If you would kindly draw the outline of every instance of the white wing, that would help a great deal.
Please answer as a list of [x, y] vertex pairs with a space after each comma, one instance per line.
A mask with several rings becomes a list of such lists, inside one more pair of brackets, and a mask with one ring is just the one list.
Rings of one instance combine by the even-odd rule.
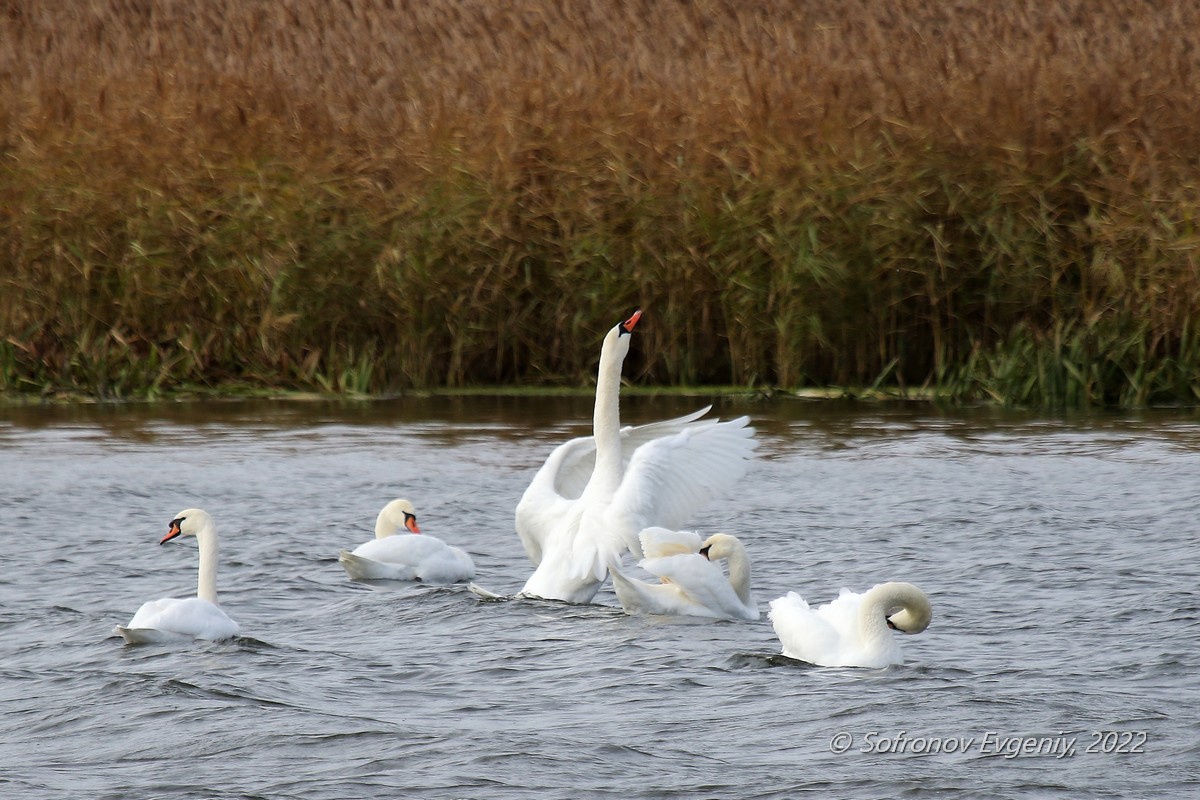
[[667, 583], [678, 588], [680, 592], [694, 608], [693, 615], [701, 610], [712, 616], [736, 616], [736, 612], [731, 613], [730, 609], [740, 609], [743, 605], [720, 567], [698, 554], [683, 554], [663, 558], [642, 560], [639, 566]]
[[[595, 456], [594, 437], [588, 436], [573, 439], [555, 448], [522, 495], [515, 512], [515, 528], [523, 545], [534, 565], [540, 564], [545, 538], [564, 525], [591, 474]], [[579, 484], [578, 493], [574, 493], [576, 484]]]
[[660, 558], [646, 559], [639, 563], [641, 567], [662, 579], [664, 583], [648, 583], [632, 579], [624, 574], [614, 562], [611, 567], [614, 590], [624, 610], [631, 614], [686, 615], [730, 619], [757, 619], [757, 611], [745, 606], [720, 568], [700, 555], [684, 553]]
[[747, 416], [727, 421], [707, 420], [688, 424], [677, 433], [645, 443], [635, 451], [612, 504], [614, 515], [620, 515], [611, 529], [614, 536], [624, 537], [620, 543], [611, 543], [609, 547], [626, 547], [641, 558], [640, 541], [626, 533], [656, 526], [674, 529], [681, 527], [703, 506], [731, 489], [749, 468], [748, 460], [758, 446]]
[[659, 527], [651, 527], [643, 530], [638, 534], [644, 558], [649, 559], [661, 558], [672, 555], [687, 553], [698, 553], [703, 542], [697, 533], [690, 531], [677, 531]]
[[[593, 472], [595, 461], [595, 440], [591, 435], [573, 439], [555, 448], [534, 477], [518, 504], [515, 515], [515, 527], [525, 549], [535, 565], [540, 564], [546, 536], [567, 526], [571, 516], [581, 513], [572, 503], [581, 496]], [[678, 418], [636, 426], [629, 426], [621, 430], [623, 465], [627, 469], [635, 453], [644, 445], [658, 438], [680, 433], [711, 409], [711, 405]]]

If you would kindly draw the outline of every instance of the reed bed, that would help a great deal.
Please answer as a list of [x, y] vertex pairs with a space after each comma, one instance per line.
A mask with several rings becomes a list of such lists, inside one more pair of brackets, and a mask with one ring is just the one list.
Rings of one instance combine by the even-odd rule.
[[579, 385], [590, 381], [602, 332], [635, 306], [647, 309], [627, 375], [637, 383], [798, 388], [837, 385], [933, 390], [952, 399], [1063, 406], [1193, 403], [1200, 397], [1198, 206], [1200, 7], [1182, 0], [957, 0], [726, 0], [496, 4], [482, 0], [271, 0], [97, 0], [84, 4], [0, 4], [0, 392], [150, 398], [183, 390], [313, 389], [354, 394], [479, 385]]

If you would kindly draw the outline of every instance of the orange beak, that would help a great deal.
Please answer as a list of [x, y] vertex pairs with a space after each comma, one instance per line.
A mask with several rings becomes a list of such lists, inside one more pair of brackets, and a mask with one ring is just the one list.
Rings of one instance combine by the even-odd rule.
[[172, 539], [178, 537], [181, 533], [180, 520], [172, 520], [170, 524], [169, 532], [160, 540], [159, 545], [163, 544]]
[[622, 323], [623, 329], [627, 332], [631, 332], [639, 320], [642, 314], [642, 310], [638, 309], [633, 313], [629, 319]]
[[405, 527], [411, 532], [415, 534], [420, 534], [421, 532], [416, 520], [415, 516], [405, 514]]

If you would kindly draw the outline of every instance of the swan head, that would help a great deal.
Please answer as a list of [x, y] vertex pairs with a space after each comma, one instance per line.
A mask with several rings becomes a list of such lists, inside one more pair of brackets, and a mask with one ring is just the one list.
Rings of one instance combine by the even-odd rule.
[[699, 553], [710, 561], [728, 559], [736, 553], [744, 553], [745, 549], [740, 540], [734, 536], [723, 533], [715, 533], [702, 543]]
[[614, 326], [606, 336], [602, 348], [602, 353], [618, 348], [617, 354], [622, 360], [629, 349], [631, 333], [642, 315], [642, 311], [638, 309], [630, 317]]
[[919, 634], [928, 627], [932, 618], [932, 608], [928, 597], [917, 587], [908, 583], [893, 582], [878, 585], [873, 590], [885, 595], [885, 617], [888, 628], [909, 634]]
[[211, 517], [208, 513], [200, 509], [191, 508], [179, 511], [171, 522], [168, 533], [159, 541], [160, 545], [180, 536], [196, 536], [200, 530], [210, 526], [212, 522]]
[[395, 534], [402, 527], [414, 534], [420, 534], [421, 530], [418, 525], [414, 507], [410, 501], [403, 499], [397, 499], [387, 504], [380, 513], [376, 525], [376, 537], [381, 538]]

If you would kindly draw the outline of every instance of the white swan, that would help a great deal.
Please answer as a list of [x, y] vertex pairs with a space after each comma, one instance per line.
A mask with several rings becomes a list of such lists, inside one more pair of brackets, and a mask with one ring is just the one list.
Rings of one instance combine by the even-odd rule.
[[837, 599], [814, 610], [795, 592], [772, 601], [769, 615], [775, 631], [783, 646], [783, 655], [822, 666], [848, 666], [877, 668], [902, 663], [902, 655], [891, 630], [914, 634], [924, 631], [932, 619], [932, 608], [928, 597], [913, 584], [899, 582], [890, 582], [877, 585], [862, 595], [843, 589]]
[[199, 547], [199, 565], [197, 597], [182, 599], [167, 598], [144, 603], [126, 626], [116, 626], [113, 630], [131, 644], [152, 643], [190, 639], [220, 640], [236, 636], [240, 630], [238, 624], [228, 617], [217, 605], [216, 582], [218, 555], [218, 535], [211, 516], [201, 509], [187, 509], [179, 512], [170, 524], [169, 532], [159, 541], [160, 545], [180, 536], [196, 536]]
[[592, 436], [576, 438], [556, 447], [536, 474], [516, 508], [515, 529], [536, 568], [518, 596], [590, 603], [606, 576], [608, 563], [618, 560], [626, 548], [641, 558], [638, 532], [649, 526], [680, 527], [703, 505], [728, 489], [748, 470], [747, 460], [757, 446], [747, 416], [724, 422], [713, 420], [698, 421], [712, 406], [676, 419], [621, 429], [619, 417], [619, 390], [622, 364], [630, 346], [630, 334], [642, 314], [640, 310], [610, 330], [603, 341], [598, 371]]
[[[356, 547], [354, 551], [340, 550], [339, 559], [350, 578], [357, 580], [390, 580], [419, 581], [442, 584], [466, 581], [474, 577], [475, 567], [470, 556], [460, 548], [448, 545], [438, 538], [421, 533], [412, 504], [408, 500], [398, 499], [387, 504], [378, 515], [375, 526], [376, 538]], [[398, 533], [401, 527], [406, 528], [410, 533]]]
[[[760, 612], [750, 593], [750, 562], [742, 543], [734, 536], [718, 533], [701, 542], [696, 534], [684, 531], [677, 532], [659, 528], [649, 528], [640, 534], [643, 553], [647, 556], [638, 565], [661, 579], [659, 585], [629, 578], [614, 563], [610, 569], [616, 596], [627, 614], [685, 615], [729, 619], [757, 620]], [[728, 578], [714, 561], [727, 560], [729, 572]], [[683, 541], [686, 534], [691, 540]]]

